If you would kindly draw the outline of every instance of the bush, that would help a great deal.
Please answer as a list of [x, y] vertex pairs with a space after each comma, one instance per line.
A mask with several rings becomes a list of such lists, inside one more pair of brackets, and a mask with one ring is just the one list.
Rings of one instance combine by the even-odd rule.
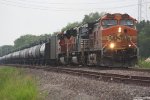
[[139, 60], [139, 67], [142, 68], [150, 68], [150, 62], [146, 62], [144, 59], [140, 59], [142, 60]]

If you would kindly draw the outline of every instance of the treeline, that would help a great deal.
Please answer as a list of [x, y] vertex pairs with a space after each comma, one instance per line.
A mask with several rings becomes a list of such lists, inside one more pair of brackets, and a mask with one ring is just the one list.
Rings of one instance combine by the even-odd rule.
[[105, 14], [107, 13], [104, 12], [100, 13], [96, 12], [95, 13], [91, 13], [87, 15], [84, 15], [84, 17], [81, 22], [76, 22], [70, 23], [69, 22], [67, 26], [63, 27], [61, 31], [67, 30], [68, 29], [73, 28], [77, 26], [79, 26], [86, 23], [90, 23], [95, 21], [99, 19], [99, 18]]
[[141, 22], [137, 24], [138, 36], [138, 44], [140, 57], [145, 57], [143, 58], [150, 57], [150, 21], [141, 21]]
[[[5, 45], [0, 47], [0, 56], [2, 56], [11, 52], [13, 52], [19, 50], [39, 44], [44, 42], [49, 41], [49, 39], [51, 36], [51, 34], [46, 34], [38, 36], [34, 35], [31, 35], [30, 34], [22, 36], [14, 41], [14, 46], [10, 45]], [[140, 57], [149, 57], [150, 55], [150, 21], [142, 21], [138, 23], [137, 22], [138, 38], [138, 44]], [[68, 25], [62, 28], [61, 31], [63, 31], [67, 29], [73, 28], [74, 27], [79, 26], [85, 23], [88, 23], [93, 22], [97, 20], [103, 15], [106, 13], [104, 12], [100, 13], [96, 12], [95, 13], [91, 13], [87, 15], [84, 15], [84, 17], [81, 22], [78, 22], [68, 23]], [[58, 33], [56, 32], [57, 33], [52, 33], [54, 34]]]
[[22, 49], [30, 47], [38, 44], [43, 43], [47, 41], [49, 41], [49, 39], [51, 36], [51, 34], [46, 34], [38, 36], [34, 35], [26, 34], [28, 35], [21, 36], [17, 39], [14, 41], [14, 45], [5, 45], [0, 47], [0, 56], [6, 55], [7, 54], [11, 52], [17, 51]]

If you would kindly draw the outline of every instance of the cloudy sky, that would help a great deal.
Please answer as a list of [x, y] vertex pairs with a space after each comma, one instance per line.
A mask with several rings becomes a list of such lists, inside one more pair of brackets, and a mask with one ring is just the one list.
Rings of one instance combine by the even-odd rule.
[[[81, 21], [83, 18], [85, 14], [89, 14], [91, 12], [97, 12], [122, 13], [127, 13], [136, 18], [137, 18], [138, 10], [138, 0], [0, 0], [0, 46], [5, 45], [13, 45], [13, 41], [23, 35], [28, 34], [40, 35], [46, 33], [52, 33], [56, 31], [58, 31], [63, 27], [67, 25], [67, 23], [77, 21]], [[144, 2], [142, 11], [143, 13], [142, 17], [145, 18], [150, 19], [150, 13], [147, 13], [147, 18], [146, 16], [146, 9], [144, 8], [146, 4], [149, 6], [149, 3], [145, 3]], [[150, 12], [147, 8], [148, 12]]]

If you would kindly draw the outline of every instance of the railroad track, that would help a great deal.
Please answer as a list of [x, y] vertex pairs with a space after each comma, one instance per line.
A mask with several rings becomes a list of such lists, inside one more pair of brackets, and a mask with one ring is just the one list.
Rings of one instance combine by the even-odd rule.
[[[24, 65], [25, 66], [20, 65], [16, 65], [14, 66], [21, 67], [19, 66], [27, 68], [42, 69], [48, 71], [50, 71], [60, 73], [65, 73], [73, 75], [86, 77], [92, 79], [100, 80], [110, 82], [116, 82], [128, 84], [132, 84], [146, 86], [150, 86], [150, 77], [140, 76], [123, 75], [119, 74], [106, 73], [96, 72], [91, 71], [79, 70], [74, 69], [67, 67], [69, 68], [57, 67], [48, 67], [50, 66], [42, 67], [38, 66], [34, 67], [36, 66], [32, 66]], [[138, 69], [137, 71], [139, 71]]]
[[66, 68], [48, 68], [44, 70], [59, 72], [64, 73], [65, 73], [73, 75], [75, 75], [87, 77], [93, 79], [107, 81], [112, 82], [116, 82], [128, 84], [133, 84], [146, 86], [150, 86], [150, 77], [136, 76], [121, 75], [119, 74], [106, 73], [94, 72], [89, 71], [77, 70]]

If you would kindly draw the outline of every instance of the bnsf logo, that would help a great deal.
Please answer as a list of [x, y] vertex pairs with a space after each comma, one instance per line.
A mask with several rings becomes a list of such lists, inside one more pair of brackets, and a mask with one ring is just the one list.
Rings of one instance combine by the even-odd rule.
[[124, 41], [130, 41], [131, 39], [131, 37], [127, 35], [118, 34], [116, 35], [112, 36], [114, 35], [109, 35], [107, 39], [109, 41], [115, 41], [119, 42]]

